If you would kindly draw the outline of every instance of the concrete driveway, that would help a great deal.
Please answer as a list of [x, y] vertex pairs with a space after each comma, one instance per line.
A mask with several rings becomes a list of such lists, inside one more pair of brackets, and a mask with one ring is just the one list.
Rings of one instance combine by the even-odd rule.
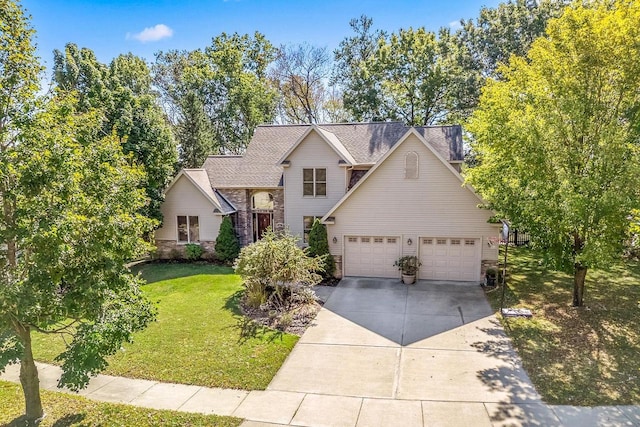
[[[435, 425], [437, 420], [443, 421], [442, 425], [491, 425], [500, 420], [513, 420], [513, 411], [533, 412], [539, 422], [550, 416], [551, 425], [557, 420], [541, 402], [503, 330], [477, 284], [420, 281], [415, 285], [404, 285], [397, 280], [361, 278], [346, 278], [334, 289], [311, 327], [307, 330], [269, 386], [267, 391], [305, 393], [306, 397], [297, 412], [292, 424], [318, 425], [320, 419], [342, 419], [350, 410], [347, 398], [352, 398], [359, 426], [366, 416], [380, 424], [383, 414], [396, 422], [388, 425], [410, 425], [411, 416], [415, 416], [416, 425]], [[321, 418], [304, 420], [305, 410]]]

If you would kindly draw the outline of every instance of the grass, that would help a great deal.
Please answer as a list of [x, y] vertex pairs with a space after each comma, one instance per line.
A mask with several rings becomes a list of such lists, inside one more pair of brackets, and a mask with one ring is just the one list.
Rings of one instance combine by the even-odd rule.
[[[238, 418], [177, 412], [175, 411], [146, 409], [122, 404], [116, 404], [97, 402], [78, 396], [58, 392], [40, 391], [46, 415], [40, 427], [87, 426], [121, 426], [125, 425], [138, 426], [210, 426], [233, 427], [240, 425], [242, 420]], [[26, 425], [22, 416], [24, 412], [24, 400], [20, 386], [9, 382], [0, 381], [0, 425], [16, 427]]]
[[[586, 406], [640, 404], [640, 328], [637, 323], [640, 316], [640, 263], [631, 262], [613, 268], [608, 272], [600, 270], [588, 270], [583, 308], [571, 308], [573, 283], [571, 275], [546, 269], [539, 262], [540, 256], [534, 251], [523, 248], [509, 248], [509, 277], [504, 306], [528, 308], [535, 314], [532, 319], [503, 319], [503, 323], [517, 350], [530, 377], [545, 401], [552, 404], [566, 404]], [[488, 295], [493, 308], [499, 309], [501, 292], [498, 290]]]
[[[241, 289], [241, 280], [230, 268], [203, 264], [143, 264], [136, 268], [149, 283], [142, 288], [146, 295], [157, 304], [159, 312], [157, 321], [135, 336], [133, 344], [124, 346], [122, 351], [109, 358], [109, 366], [105, 373], [113, 375], [204, 386], [253, 390], [265, 389], [297, 341], [298, 337], [258, 326], [241, 315], [238, 309], [238, 300]], [[34, 351], [38, 360], [50, 363], [63, 349], [64, 344], [60, 338], [52, 336], [34, 335]]]

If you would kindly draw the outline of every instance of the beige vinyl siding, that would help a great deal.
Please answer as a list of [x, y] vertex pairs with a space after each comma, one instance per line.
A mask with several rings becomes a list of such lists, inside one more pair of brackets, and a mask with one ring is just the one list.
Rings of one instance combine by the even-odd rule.
[[168, 191], [161, 209], [164, 218], [162, 227], [156, 231], [155, 236], [157, 240], [177, 240], [177, 215], [195, 216], [199, 216], [199, 235], [200, 241], [214, 241], [218, 233], [222, 217], [213, 213], [214, 207], [210, 201], [203, 195], [201, 191], [192, 184], [186, 176], [182, 176], [178, 180]]
[[[345, 192], [345, 168], [338, 166], [339, 156], [314, 130], [307, 136], [289, 156], [290, 166], [284, 169], [285, 222], [291, 233], [298, 236], [302, 239], [303, 231], [303, 216], [314, 216], [323, 217], [341, 198]], [[304, 168], [325, 168], [327, 173], [326, 196], [311, 197], [303, 195], [303, 172]]]
[[[402, 240], [402, 255], [417, 254], [420, 237], [436, 237], [478, 238], [482, 247], [481, 259], [497, 260], [497, 246], [488, 246], [488, 238], [499, 235], [499, 228], [486, 222], [492, 213], [477, 207], [480, 201], [472, 192], [461, 186], [461, 181], [414, 135], [410, 135], [355, 191], [334, 213], [335, 224], [327, 226], [331, 253], [335, 255], [343, 255], [343, 236], [358, 235], [377, 236], [400, 236]], [[405, 179], [405, 155], [409, 152], [415, 152], [419, 155], [418, 179]], [[334, 235], [337, 239], [336, 245], [332, 242]], [[412, 239], [412, 244], [408, 245], [407, 240]]]

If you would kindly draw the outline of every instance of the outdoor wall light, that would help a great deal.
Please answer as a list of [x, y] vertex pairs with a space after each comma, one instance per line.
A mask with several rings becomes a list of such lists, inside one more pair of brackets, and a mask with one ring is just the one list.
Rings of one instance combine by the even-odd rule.
[[337, 244], [337, 238], [334, 236], [332, 240], [334, 244]]
[[407, 241], [407, 243], [410, 247], [412, 244], [413, 243], [411, 238], [410, 237]]

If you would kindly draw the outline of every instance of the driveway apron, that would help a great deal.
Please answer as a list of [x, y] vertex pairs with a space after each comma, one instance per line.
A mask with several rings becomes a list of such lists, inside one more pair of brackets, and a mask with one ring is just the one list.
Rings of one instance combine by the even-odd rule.
[[348, 278], [341, 281], [270, 384], [267, 390], [306, 393], [329, 396], [402, 400], [444, 402], [514, 404], [537, 404], [541, 402], [501, 326], [487, 302], [480, 287], [470, 283], [421, 281], [414, 285], [403, 285], [397, 280], [361, 278]]

